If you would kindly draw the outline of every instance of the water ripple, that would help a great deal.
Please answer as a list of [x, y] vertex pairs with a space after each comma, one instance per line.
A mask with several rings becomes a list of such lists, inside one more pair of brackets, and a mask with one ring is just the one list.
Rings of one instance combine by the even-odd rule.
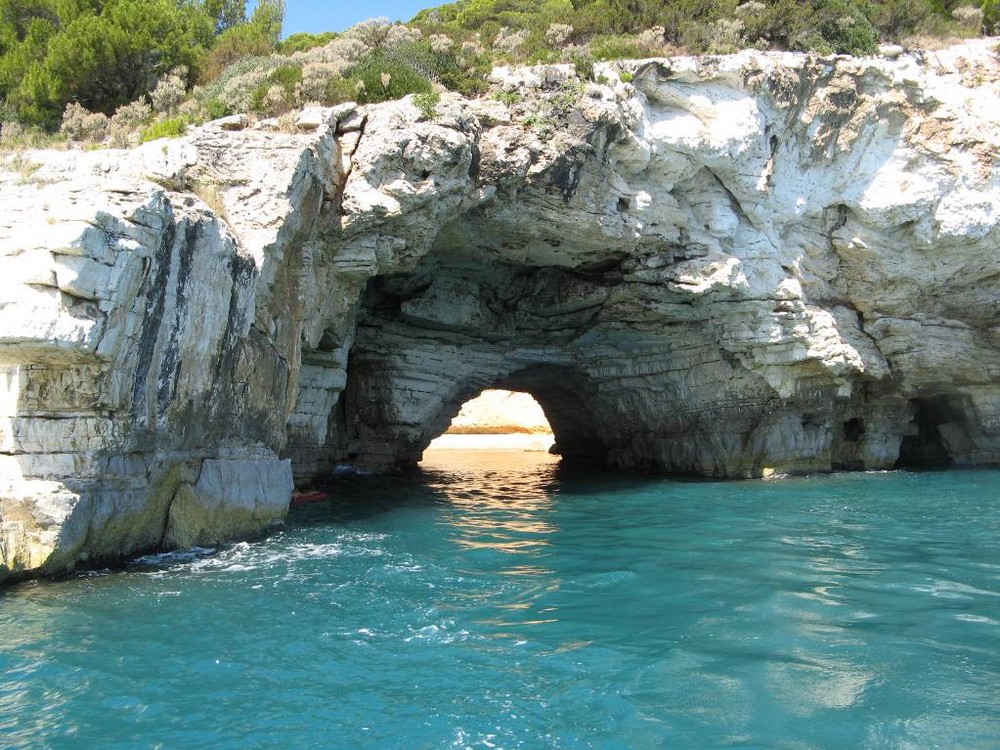
[[995, 748], [1000, 734], [1000, 562], [1000, 472], [852, 475], [733, 484], [679, 483], [650, 478], [571, 472], [547, 457], [518, 456], [501, 461], [479, 457], [436, 464], [413, 476], [345, 480], [324, 504], [295, 509], [286, 528], [258, 542], [142, 557], [126, 569], [16, 587], [0, 594], [0, 745], [13, 748], [254, 747], [394, 748], [799, 748]]

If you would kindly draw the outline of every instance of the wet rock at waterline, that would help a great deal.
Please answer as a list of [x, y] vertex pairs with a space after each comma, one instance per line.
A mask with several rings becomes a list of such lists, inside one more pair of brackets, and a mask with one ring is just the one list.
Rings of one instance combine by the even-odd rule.
[[295, 133], [279, 132], [269, 121], [209, 124], [178, 140], [151, 142], [133, 151], [28, 152], [4, 158], [0, 185], [0, 368], [0, 569], [6, 574], [49, 573], [149, 549], [245, 536], [282, 520], [294, 479], [303, 484], [345, 464], [380, 470], [412, 465], [467, 400], [488, 386], [527, 391], [542, 404], [563, 456], [676, 473], [729, 477], [950, 462], [972, 464], [1000, 462], [1000, 342], [996, 303], [1000, 293], [1000, 69], [990, 41], [890, 60], [757, 53], [597, 66], [598, 83], [578, 81], [569, 66], [493, 72], [501, 97], [471, 101], [445, 93], [429, 120], [409, 101], [304, 111]]

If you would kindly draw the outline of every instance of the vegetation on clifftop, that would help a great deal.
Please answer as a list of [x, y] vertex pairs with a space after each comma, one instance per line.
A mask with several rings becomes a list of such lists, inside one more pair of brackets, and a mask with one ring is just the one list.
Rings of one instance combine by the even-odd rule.
[[729, 53], [745, 47], [862, 55], [874, 53], [880, 41], [921, 45], [991, 32], [1000, 22], [1000, 0], [841, 0], [472, 0], [462, 0], [423, 11], [407, 25], [379, 19], [365, 22], [342, 33], [299, 34], [280, 40], [285, 0], [260, 0], [248, 16], [245, 0], [0, 0], [0, 145], [31, 145], [41, 134], [59, 131], [70, 140], [124, 146], [146, 139], [181, 134], [187, 125], [238, 112], [277, 117], [306, 103], [376, 102], [416, 93], [429, 102], [444, 88], [472, 95], [485, 91], [484, 75], [495, 64], [570, 62], [585, 76], [597, 60], [690, 53]]
[[91, 118], [85, 123], [75, 123], [91, 134], [109, 132], [120, 108], [132, 107], [120, 116], [118, 125], [134, 124], [142, 107], [154, 104], [158, 85], [181, 86], [182, 97], [200, 77], [210, 76], [249, 53], [269, 54], [279, 42], [284, 11], [284, 0], [260, 0], [248, 19], [245, 0], [0, 0], [0, 134], [10, 138], [12, 130], [21, 133], [28, 127], [51, 131], [60, 127], [69, 106], [71, 119], [79, 120], [83, 109]]

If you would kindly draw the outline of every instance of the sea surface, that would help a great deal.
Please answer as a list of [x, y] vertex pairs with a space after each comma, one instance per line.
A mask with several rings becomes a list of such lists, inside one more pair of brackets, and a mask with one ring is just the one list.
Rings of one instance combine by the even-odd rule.
[[543, 454], [445, 451], [427, 459], [423, 471], [402, 477], [343, 480], [328, 501], [295, 508], [285, 527], [255, 542], [139, 559], [120, 571], [92, 571], [65, 580], [28, 583], [0, 591], [0, 748], [527, 748], [789, 748], [982, 748], [1000, 748], [1000, 471], [852, 474], [732, 483], [689, 482], [570, 470]]

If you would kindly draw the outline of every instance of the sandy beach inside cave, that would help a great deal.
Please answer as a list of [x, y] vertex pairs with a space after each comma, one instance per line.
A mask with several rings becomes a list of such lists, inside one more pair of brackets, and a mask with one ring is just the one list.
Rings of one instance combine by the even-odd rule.
[[554, 442], [554, 438], [544, 414], [537, 402], [529, 394], [498, 390], [487, 390], [465, 404], [458, 415], [454, 418], [448, 431], [433, 441], [426, 450], [502, 450], [547, 452]]

